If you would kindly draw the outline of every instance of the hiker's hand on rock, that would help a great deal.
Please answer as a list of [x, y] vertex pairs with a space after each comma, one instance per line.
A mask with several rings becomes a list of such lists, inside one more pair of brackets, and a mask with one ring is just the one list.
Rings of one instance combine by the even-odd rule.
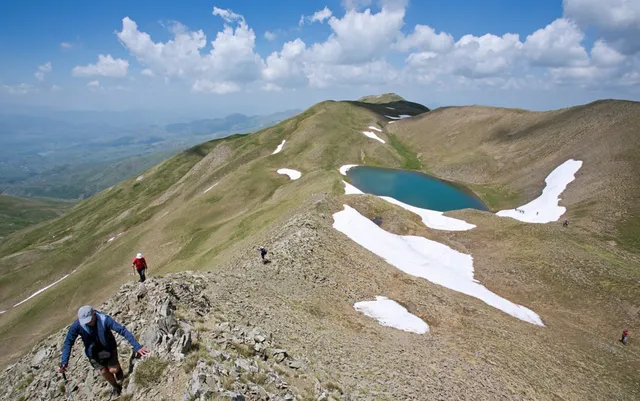
[[61, 373], [65, 373], [66, 369], [67, 369], [66, 365], [61, 365], [63, 366], [58, 367], [58, 372]]
[[137, 355], [141, 357], [148, 355], [150, 352], [146, 347], [142, 347], [141, 349], [136, 352]]

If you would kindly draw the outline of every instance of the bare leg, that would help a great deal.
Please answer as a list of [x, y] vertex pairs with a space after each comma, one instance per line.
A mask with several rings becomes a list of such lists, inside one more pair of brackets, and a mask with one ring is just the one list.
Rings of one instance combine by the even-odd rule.
[[110, 370], [110, 369], [105, 368], [101, 370], [101, 373], [105, 380], [114, 387], [117, 387], [117, 383], [113, 373]]

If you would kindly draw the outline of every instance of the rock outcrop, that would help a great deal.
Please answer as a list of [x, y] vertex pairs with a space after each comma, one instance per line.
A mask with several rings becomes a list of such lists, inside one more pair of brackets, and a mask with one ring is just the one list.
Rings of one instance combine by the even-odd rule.
[[[207, 400], [337, 400], [350, 398], [339, 390], [324, 388], [308, 369], [308, 361], [290, 354], [272, 335], [257, 327], [248, 327], [232, 323], [219, 313], [206, 295], [206, 291], [215, 291], [213, 275], [186, 272], [159, 278], [150, 278], [144, 284], [126, 283], [111, 299], [95, 309], [106, 313], [125, 326], [135, 335], [139, 342], [151, 350], [151, 355], [140, 359], [131, 357], [131, 347], [123, 338], [116, 334], [119, 350], [119, 359], [125, 374], [121, 400], [180, 400], [184, 401]], [[56, 369], [60, 361], [62, 346], [68, 327], [43, 340], [29, 353], [5, 370], [0, 378], [0, 383], [5, 390], [0, 400], [65, 400], [65, 390], [70, 390], [73, 401], [110, 399], [111, 389], [99, 373], [92, 368], [84, 354], [81, 340], [77, 341], [72, 352], [66, 383]]]

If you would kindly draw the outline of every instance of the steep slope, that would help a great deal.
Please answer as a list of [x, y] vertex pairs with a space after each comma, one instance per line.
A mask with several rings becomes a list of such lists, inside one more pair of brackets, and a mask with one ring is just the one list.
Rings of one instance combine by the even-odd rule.
[[16, 197], [0, 194], [0, 238], [4, 237], [9, 233], [20, 230], [28, 226], [59, 216], [66, 210], [72, 207], [75, 203], [65, 201], [50, 199], [29, 199]]
[[[323, 102], [295, 117], [258, 133], [209, 142], [183, 153], [84, 202], [56, 221], [12, 236], [0, 247], [1, 305], [5, 308], [71, 272], [61, 283], [0, 316], [0, 341], [3, 362], [13, 361], [42, 338], [72, 321], [79, 304], [104, 302], [123, 282], [131, 281], [130, 260], [139, 250], [146, 254], [152, 277], [185, 270], [206, 270], [211, 304], [226, 316], [273, 333], [292, 355], [305, 355], [307, 373], [323, 382], [334, 381], [353, 399], [511, 398], [631, 399], [638, 398], [640, 361], [632, 345], [624, 347], [615, 341], [623, 327], [635, 331], [640, 301], [636, 255], [596, 235], [588, 228], [600, 221], [574, 214], [577, 203], [570, 203], [588, 183], [601, 181], [603, 193], [616, 189], [617, 179], [609, 169], [603, 179], [588, 165], [599, 152], [572, 154], [572, 147], [544, 145], [582, 121], [581, 107], [548, 113], [566, 126], [530, 147], [532, 139], [547, 135], [528, 112], [485, 108], [442, 109], [389, 123], [392, 119], [359, 102]], [[564, 229], [558, 224], [526, 224], [486, 212], [469, 210], [446, 213], [477, 225], [472, 230], [456, 232], [428, 229], [419, 216], [371, 195], [347, 195], [338, 168], [346, 164], [425, 168], [445, 178], [469, 184], [494, 207], [512, 207], [537, 196], [549, 171], [568, 158], [582, 158], [585, 166], [562, 194], [562, 204], [568, 207], [572, 228]], [[535, 311], [544, 320], [544, 327], [524, 322], [471, 297], [402, 272], [333, 228], [334, 216], [348, 204], [390, 233], [424, 237], [473, 256], [476, 278], [492, 292]], [[388, 296], [428, 323], [430, 331], [421, 335], [383, 326], [354, 310], [353, 303]], [[501, 149], [499, 168], [487, 161], [486, 174], [475, 160], [505, 132], [522, 132]], [[599, 109], [587, 104], [599, 125], [635, 126], [634, 113], [617, 115]], [[513, 117], [476, 135], [474, 116], [484, 112]], [[618, 210], [630, 210], [636, 200], [622, 191]], [[611, 135], [594, 144], [609, 153], [618, 137]], [[588, 208], [601, 202], [596, 191], [579, 198]], [[302, 173], [296, 181], [276, 172], [284, 167]], [[262, 264], [256, 247], [266, 245], [271, 263]], [[385, 144], [362, 134], [371, 125]], [[629, 151], [638, 149], [632, 137], [627, 137]], [[146, 328], [135, 326], [134, 335], [141, 336]], [[280, 152], [271, 154], [285, 140]], [[513, 155], [527, 156], [523, 162]]]

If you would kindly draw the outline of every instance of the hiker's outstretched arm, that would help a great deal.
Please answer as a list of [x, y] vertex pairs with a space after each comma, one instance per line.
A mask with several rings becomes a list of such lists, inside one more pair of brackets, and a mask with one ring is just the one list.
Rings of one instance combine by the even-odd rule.
[[68, 364], [71, 353], [72, 348], [79, 334], [76, 325], [72, 324], [65, 338], [63, 347], [62, 354], [61, 366], [68, 366]]
[[106, 327], [116, 332], [125, 338], [132, 346], [134, 353], [138, 351], [143, 347], [137, 341], [133, 335], [123, 326], [117, 322], [109, 316], [106, 316], [105, 323]]

